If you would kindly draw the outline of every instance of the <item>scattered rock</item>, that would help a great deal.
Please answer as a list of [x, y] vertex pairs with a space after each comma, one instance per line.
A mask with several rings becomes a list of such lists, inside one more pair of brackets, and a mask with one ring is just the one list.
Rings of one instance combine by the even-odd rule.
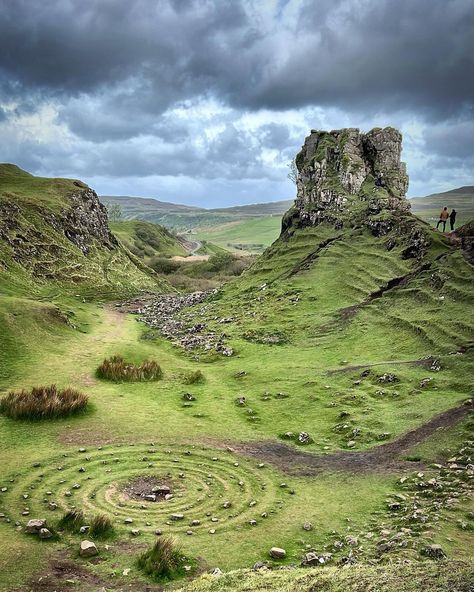
[[85, 540], [80, 542], [80, 556], [85, 557], [90, 557], [98, 555], [98, 551], [97, 547], [94, 542], [87, 540]]
[[285, 557], [286, 556], [286, 552], [283, 548], [273, 547], [272, 547], [269, 552], [270, 556], [275, 559], [281, 559]]
[[28, 521], [28, 522], [25, 529], [25, 532], [29, 534], [39, 534], [39, 533], [42, 528], [46, 528], [46, 520], [44, 519], [32, 519]]

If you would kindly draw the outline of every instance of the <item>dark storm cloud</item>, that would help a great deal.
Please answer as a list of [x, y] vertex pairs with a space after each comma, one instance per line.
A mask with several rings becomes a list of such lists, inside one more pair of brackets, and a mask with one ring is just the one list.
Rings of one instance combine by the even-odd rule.
[[24, 89], [61, 94], [89, 93], [129, 81], [136, 93], [129, 97], [130, 106], [151, 113], [160, 112], [178, 100], [209, 93], [239, 107], [283, 109], [315, 104], [365, 110], [415, 109], [438, 116], [454, 113], [474, 97], [474, 5], [472, 0], [371, 0], [306, 0], [295, 19], [285, 18], [283, 3], [272, 26], [253, 14], [260, 3], [224, 2], [217, 0], [138, 0], [134, 1], [64, 0], [17, 0], [0, 6], [1, 66], [4, 72]]
[[[470, 0], [316, 0], [266, 2], [259, 0], [0, 0], [0, 134], [6, 129], [10, 140], [3, 145], [0, 160], [18, 161], [37, 173], [52, 172], [89, 176], [137, 178], [158, 175], [207, 179], [210, 187], [214, 179], [234, 179], [275, 183], [276, 177], [286, 179], [285, 163], [296, 153], [310, 127], [393, 124], [421, 129], [419, 145], [425, 152], [427, 168], [419, 167], [418, 178], [428, 177], [439, 157], [455, 162], [459, 170], [472, 170], [474, 93], [474, 2]], [[36, 114], [48, 129], [43, 138], [35, 135], [42, 124], [30, 122]], [[272, 111], [273, 122], [261, 114], [264, 109]], [[54, 115], [43, 116], [50, 107]]]

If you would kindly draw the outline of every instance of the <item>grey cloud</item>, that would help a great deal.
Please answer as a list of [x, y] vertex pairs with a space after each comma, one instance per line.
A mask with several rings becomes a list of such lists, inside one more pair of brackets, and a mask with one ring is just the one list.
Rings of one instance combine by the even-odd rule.
[[427, 152], [433, 153], [443, 157], [454, 159], [474, 159], [474, 120], [460, 120], [462, 121], [448, 122], [435, 126], [428, 127], [424, 133], [424, 139]]
[[237, 107], [283, 109], [312, 104], [335, 105], [354, 110], [379, 111], [413, 109], [439, 117], [455, 112], [472, 102], [474, 93], [474, 6], [471, 0], [448, 0], [439, 3], [432, 0], [320, 1], [306, 0], [295, 23], [286, 20], [282, 4], [280, 21], [270, 28], [262, 26], [252, 16], [260, 2], [250, 2], [253, 12], [242, 2], [221, 2], [217, 0], [178, 0], [96, 2], [92, 0], [43, 0], [40, 4], [26, 0], [1, 4], [0, 12], [0, 32], [3, 50], [0, 62], [3, 72], [23, 86], [58, 94], [92, 93], [107, 86], [135, 80], [135, 95], [131, 102], [145, 112], [158, 113], [177, 100], [210, 93]]

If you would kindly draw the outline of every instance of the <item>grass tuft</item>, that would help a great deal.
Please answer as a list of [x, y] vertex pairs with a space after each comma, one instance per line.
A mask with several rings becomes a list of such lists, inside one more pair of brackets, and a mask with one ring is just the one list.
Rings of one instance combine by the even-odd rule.
[[183, 377], [183, 383], [188, 385], [193, 384], [199, 384], [205, 382], [205, 378], [204, 374], [199, 370], [195, 370], [197, 371], [191, 371], [186, 373]]
[[156, 540], [153, 546], [143, 553], [138, 559], [138, 567], [146, 574], [156, 580], [173, 580], [183, 575], [185, 559], [179, 547], [177, 547], [173, 538], [169, 537], [163, 537]]
[[150, 381], [162, 379], [163, 373], [161, 367], [155, 360], [146, 360], [139, 365], [127, 362], [120, 355], [116, 355], [104, 360], [97, 370], [97, 377], [117, 382]]
[[106, 538], [113, 535], [114, 530], [113, 525], [111, 519], [107, 515], [103, 514], [97, 514], [92, 520], [90, 526], [89, 533], [91, 537], [96, 538]]
[[66, 530], [72, 532], [78, 532], [81, 527], [85, 524], [85, 519], [84, 514], [82, 510], [69, 510], [60, 518], [57, 524], [57, 528], [60, 530]]
[[30, 391], [23, 390], [18, 392], [10, 392], [0, 400], [0, 412], [14, 419], [30, 419], [34, 420], [61, 417], [73, 414], [78, 412], [84, 410], [88, 402], [88, 398], [86, 394], [80, 392], [70, 388], [59, 390], [55, 384], [49, 386], [35, 387]]

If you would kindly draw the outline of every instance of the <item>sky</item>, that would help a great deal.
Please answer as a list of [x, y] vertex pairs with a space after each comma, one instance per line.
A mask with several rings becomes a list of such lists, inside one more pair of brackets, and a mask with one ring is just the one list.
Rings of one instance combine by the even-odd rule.
[[410, 180], [409, 196], [424, 195], [474, 183], [474, 0], [0, 0], [0, 162], [12, 162], [37, 175], [80, 178], [102, 195], [134, 195], [209, 208], [294, 198], [295, 187], [287, 177], [288, 165], [312, 129], [369, 128], [390, 125], [401, 129], [404, 139], [403, 158], [407, 163]]

